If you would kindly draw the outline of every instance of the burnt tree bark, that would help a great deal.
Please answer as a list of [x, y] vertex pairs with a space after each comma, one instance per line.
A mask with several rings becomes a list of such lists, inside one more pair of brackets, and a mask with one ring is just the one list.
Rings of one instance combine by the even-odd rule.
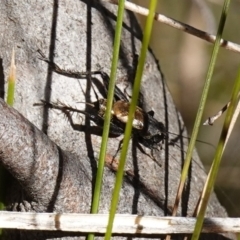
[[[74, 121], [86, 126], [85, 131], [74, 131], [64, 116], [60, 111], [32, 106], [42, 99], [49, 101], [59, 100], [64, 103], [78, 107], [78, 102], [89, 102], [94, 98], [91, 89], [90, 79], [82, 80], [68, 78], [54, 73], [49, 66], [38, 58], [37, 50], [41, 49], [50, 59], [65, 69], [74, 69], [80, 71], [98, 70], [100, 67], [109, 74], [111, 61], [113, 40], [116, 21], [116, 6], [105, 4], [99, 1], [64, 1], [60, 0], [46, 1], [36, 1], [2, 0], [0, 8], [1, 15], [0, 22], [1, 39], [0, 50], [1, 68], [0, 83], [1, 97], [5, 98], [6, 80], [11, 58], [11, 50], [15, 46], [17, 71], [17, 83], [14, 109], [10, 108], [0, 99], [0, 160], [2, 164], [13, 176], [13, 180], [8, 183], [8, 192], [7, 199], [8, 209], [17, 211], [56, 212], [76, 212], [89, 213], [93, 188], [96, 174], [98, 156], [101, 137], [94, 134], [90, 134], [91, 122], [83, 116], [73, 116]], [[126, 174], [121, 194], [118, 211], [122, 213], [127, 213], [162, 216], [170, 214], [174, 201], [184, 157], [185, 141], [179, 136], [178, 141], [180, 149], [165, 143], [163, 150], [154, 153], [159, 164], [154, 163], [147, 155], [142, 153], [133, 143], [130, 147], [126, 169]], [[143, 96], [145, 110], [155, 109], [155, 117], [164, 124], [169, 131], [186, 135], [181, 117], [174, 107], [171, 97], [166, 87], [159, 65], [152, 52], [149, 51], [146, 62], [141, 91]], [[118, 85], [124, 87], [131, 84], [136, 64], [135, 58], [139, 53], [141, 45], [141, 31], [133, 14], [129, 12], [125, 12], [118, 70]], [[206, 175], [196, 153], [194, 159], [178, 213], [181, 216], [191, 216], [197, 203]], [[112, 190], [115, 179], [115, 174], [112, 167], [108, 164], [116, 152], [121, 137], [109, 139], [108, 148], [100, 208], [100, 213], [107, 213], [109, 209]], [[7, 231], [5, 236], [14, 239], [51, 239], [57, 237], [72, 239], [75, 234], [65, 233]], [[226, 213], [213, 194], [206, 216], [225, 217]], [[221, 236], [214, 235], [214, 239]]]

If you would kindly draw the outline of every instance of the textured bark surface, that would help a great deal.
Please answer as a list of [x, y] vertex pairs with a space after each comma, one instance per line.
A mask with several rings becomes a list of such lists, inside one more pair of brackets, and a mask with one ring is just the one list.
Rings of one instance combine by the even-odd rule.
[[[1, 68], [0, 83], [1, 97], [5, 98], [4, 91], [6, 87], [6, 78], [9, 69], [12, 47], [16, 49], [17, 83], [14, 110], [8, 107], [0, 100], [0, 158], [1, 162], [14, 178], [8, 189], [8, 209], [20, 211], [53, 212], [77, 212], [86, 213], [90, 211], [91, 200], [98, 159], [101, 137], [90, 133], [93, 128], [92, 123], [83, 116], [73, 115], [74, 122], [88, 126], [84, 131], [74, 131], [62, 113], [56, 110], [32, 106], [41, 100], [54, 101], [58, 100], [74, 107], [82, 107], [79, 102], [94, 101], [94, 95], [91, 89], [90, 79], [80, 80], [65, 77], [54, 73], [46, 63], [38, 59], [37, 49], [41, 49], [49, 58], [63, 68], [81, 71], [97, 70], [101, 67], [105, 72], [110, 73], [113, 40], [116, 18], [116, 6], [95, 1], [32, 1], [9, 0], [1, 2], [0, 9], [1, 16], [0, 21], [0, 58]], [[159, 164], [157, 164], [132, 143], [130, 147], [126, 168], [126, 173], [120, 197], [118, 212], [162, 216], [171, 213], [179, 181], [180, 173], [184, 158], [185, 140], [175, 137], [180, 148], [165, 143], [162, 151], [155, 151], [155, 156]], [[179, 134], [184, 128], [181, 118], [175, 108], [165, 84], [157, 62], [152, 53], [148, 52], [142, 84], [142, 91], [145, 111], [155, 109], [155, 117], [164, 123], [168, 131]], [[124, 21], [118, 71], [118, 85], [123, 88], [128, 84], [131, 88], [131, 82], [141, 43], [141, 32], [132, 13], [126, 12]], [[191, 216], [197, 203], [206, 176], [200, 161], [195, 154], [178, 214], [182, 216]], [[100, 213], [108, 213], [112, 191], [115, 180], [115, 174], [112, 168], [108, 165], [105, 170], [100, 209]], [[8, 236], [14, 239], [49, 239], [66, 236], [70, 238], [74, 234], [66, 233], [31, 232], [20, 232], [16, 231], [14, 236], [9, 230]], [[226, 213], [213, 194], [206, 216], [224, 217]], [[121, 137], [109, 139], [106, 164], [110, 162], [117, 150]], [[217, 239], [217, 236], [209, 236], [209, 239]], [[114, 160], [118, 161], [119, 156]]]

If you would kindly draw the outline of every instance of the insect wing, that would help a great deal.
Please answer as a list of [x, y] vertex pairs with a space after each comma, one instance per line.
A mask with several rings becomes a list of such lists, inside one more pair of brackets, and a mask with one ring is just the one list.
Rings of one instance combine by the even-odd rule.
[[[121, 122], [126, 124], [128, 121], [128, 117], [130, 105], [130, 103], [123, 100], [118, 100], [120, 101], [115, 102], [113, 106], [113, 110], [112, 111], [114, 116]], [[133, 128], [140, 130], [142, 130], [144, 126], [144, 122], [143, 111], [138, 106], [134, 114], [133, 124]]]

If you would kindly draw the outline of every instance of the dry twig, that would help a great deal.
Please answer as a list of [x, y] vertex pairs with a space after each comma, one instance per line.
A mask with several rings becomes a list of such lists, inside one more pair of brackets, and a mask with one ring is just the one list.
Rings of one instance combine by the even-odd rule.
[[[165, 16], [161, 14], [157, 13], [155, 13], [155, 20], [177, 29], [185, 32], [202, 39], [210, 43], [214, 43], [216, 39], [216, 36], [200, 30], [181, 22]], [[148, 15], [149, 11], [148, 9], [135, 4], [128, 1], [125, 1], [125, 7], [126, 9], [139, 14], [146, 16]], [[221, 39], [220, 46], [228, 50], [235, 52], [240, 53], [240, 45], [223, 39]], [[118, 0], [105, 0], [103, 1], [108, 2], [116, 5], [118, 4]]]

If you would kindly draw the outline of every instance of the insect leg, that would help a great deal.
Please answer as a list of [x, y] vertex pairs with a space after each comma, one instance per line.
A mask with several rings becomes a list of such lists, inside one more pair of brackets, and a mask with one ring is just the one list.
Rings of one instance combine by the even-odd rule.
[[[86, 76], [93, 75], [100, 75], [103, 80], [103, 84], [105, 89], [106, 94], [108, 92], [109, 80], [109, 75], [105, 72], [101, 70], [93, 71], [81, 72], [77, 71], [73, 71], [69, 69], [66, 70], [60, 67], [56, 64], [48, 59], [40, 49], [37, 51], [40, 55], [39, 59], [49, 64], [54, 72], [55, 72], [61, 75], [71, 78], [80, 79], [84, 79], [88, 77]], [[116, 85], [115, 87], [115, 92], [114, 97], [115, 95], [116, 100], [124, 99], [124, 100], [128, 101], [128, 100], [124, 94], [122, 92]]]
[[48, 59], [43, 52], [39, 49], [37, 51], [40, 55], [39, 59], [47, 63], [51, 66], [53, 71], [61, 75], [66, 76], [70, 78], [83, 79], [84, 77], [84, 79], [89, 75], [101, 74], [103, 76], [107, 75], [107, 74], [99, 70], [97, 71], [88, 72], [90, 71], [85, 72], [73, 71], [68, 69], [66, 70], [60, 67], [56, 64]]
[[[97, 74], [101, 75], [101, 77], [103, 80], [103, 82], [106, 93], [108, 92], [109, 83], [110, 79], [108, 74], [105, 72], [101, 70], [96, 71], [90, 72], [91, 75], [95, 75]], [[128, 101], [128, 100], [125, 94], [116, 86], [115, 87], [114, 95], [115, 101], [119, 100], [123, 100]]]
[[113, 164], [113, 162], [119, 152], [122, 148], [123, 138], [119, 141], [118, 147], [116, 152], [112, 158], [112, 163], [110, 164]]
[[78, 113], [84, 114], [84, 115], [88, 117], [94, 122], [98, 125], [101, 125], [103, 123], [103, 119], [96, 114], [88, 112], [74, 108], [73, 108], [62, 103], [61, 102], [57, 103], [51, 103], [44, 100], [41, 100], [41, 103], [35, 103], [34, 106], [45, 106], [49, 108], [56, 109], [60, 110], [61, 111], [66, 114], [67, 112]]
[[[58, 102], [60, 103], [50, 103], [46, 101], [42, 100], [41, 99], [41, 103], [35, 103], [34, 106], [45, 106], [49, 108], [56, 109], [57, 109], [63, 112], [67, 117], [70, 121], [71, 126], [72, 124], [73, 129], [83, 131], [84, 131], [84, 127], [81, 127], [81, 130], [80, 130], [79, 126], [78, 126], [72, 122], [71, 124], [71, 120], [72, 121], [70, 112], [71, 113], [79, 113], [83, 114], [88, 117], [92, 121], [99, 127], [102, 128], [103, 126], [104, 120], [100, 115], [99, 117], [98, 112], [95, 108], [91, 108], [89, 112], [88, 112], [67, 106], [65, 104]], [[113, 123], [110, 123], [110, 134], [113, 135], [118, 136], [124, 133], [124, 129], [118, 126]], [[69, 118], [70, 116], [70, 120]]]
[[144, 148], [141, 146], [139, 142], [137, 142], [137, 146], [140, 151], [144, 154], [150, 158], [160, 167], [162, 167], [162, 165], [158, 162], [154, 156], [153, 150], [156, 149], [154, 150], [159, 150], [159, 149], [152, 147], [150, 149], [150, 154], [146, 152]]
[[38, 50], [38, 52], [40, 55], [39, 59], [49, 64], [54, 72], [55, 72], [61, 75], [71, 78], [81, 79], [86, 78], [87, 74], [86, 72], [81, 72], [69, 70], [70, 69], [66, 70], [61, 68], [56, 64], [48, 59], [41, 50]]

